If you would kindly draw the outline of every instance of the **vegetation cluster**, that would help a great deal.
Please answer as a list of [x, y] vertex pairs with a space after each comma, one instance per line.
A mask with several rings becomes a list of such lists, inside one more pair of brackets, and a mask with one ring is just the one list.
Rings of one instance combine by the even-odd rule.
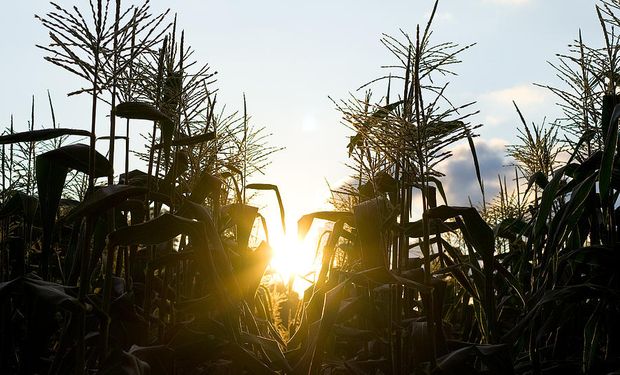
[[[253, 191], [274, 191], [285, 230], [284, 206], [277, 185], [251, 182], [254, 175], [263, 172], [276, 148], [269, 145], [265, 128], [251, 126], [244, 97], [243, 112], [228, 114], [218, 108], [215, 72], [192, 59], [193, 52], [168, 12], [153, 15], [148, 3], [123, 8], [120, 0], [90, 0], [87, 10], [50, 3], [53, 10], [37, 19], [49, 30], [50, 44], [41, 47], [48, 61], [81, 78], [86, 86], [68, 94], [92, 97], [91, 130], [57, 128], [51, 98], [52, 128], [36, 129], [34, 100], [27, 132], [15, 132], [13, 120], [0, 138], [2, 170], [0, 226], [0, 372], [19, 374], [563, 374], [616, 373], [620, 368], [618, 249], [620, 174], [618, 145], [619, 101], [620, 2], [603, 0], [596, 7], [604, 39], [603, 48], [590, 48], [579, 39], [553, 65], [565, 86], [547, 88], [556, 95], [565, 115], [550, 125], [528, 124], [516, 104], [520, 142], [506, 149], [514, 164], [514, 184], [500, 178], [501, 194], [487, 202], [475, 145], [479, 125], [469, 123], [476, 103], [454, 104], [448, 99], [448, 79], [466, 46], [432, 42], [432, 27], [437, 1], [425, 26], [396, 37], [384, 35], [380, 41], [395, 59], [384, 75], [361, 88], [387, 83], [386, 95], [375, 101], [372, 91], [333, 103], [352, 132], [348, 149], [353, 176], [350, 183], [333, 190], [334, 211], [313, 212], [298, 219], [298, 233], [303, 239], [317, 220], [329, 222], [316, 247], [322, 263], [305, 295], [297, 297], [292, 283], [269, 283], [270, 230], [259, 209], [249, 204]], [[451, 156], [452, 145], [468, 143], [483, 198], [481, 207], [448, 205], [440, 164]], [[144, 127], [146, 171], [129, 169], [129, 128]], [[113, 168], [118, 140], [124, 142], [124, 169], [118, 175]], [[97, 141], [108, 142], [107, 156], [97, 152]], [[109, 113], [109, 123], [97, 122], [101, 108]], [[78, 136], [88, 143], [69, 143]]]

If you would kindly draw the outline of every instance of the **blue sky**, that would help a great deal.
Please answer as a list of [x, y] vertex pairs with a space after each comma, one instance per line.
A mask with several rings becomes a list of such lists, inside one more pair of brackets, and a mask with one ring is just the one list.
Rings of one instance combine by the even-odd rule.
[[[381, 33], [396, 35], [400, 29], [413, 34], [417, 23], [424, 24], [434, 2], [430, 0], [388, 1], [343, 0], [289, 1], [218, 1], [180, 0], [176, 2], [152, 0], [152, 8], [157, 11], [170, 7], [178, 13], [178, 22], [201, 62], [208, 62], [218, 73], [219, 102], [231, 109], [242, 109], [242, 93], [246, 94], [254, 125], [265, 125], [272, 134], [271, 144], [287, 148], [275, 156], [266, 176], [255, 176], [254, 181], [279, 184], [291, 221], [303, 213], [325, 208], [327, 193], [326, 180], [335, 185], [346, 178], [346, 146], [348, 133], [328, 96], [337, 99], [346, 97], [362, 84], [382, 74], [381, 65], [393, 63], [391, 56], [379, 42]], [[459, 75], [451, 80], [449, 95], [456, 103], [475, 101], [481, 113], [472, 120], [484, 124], [477, 139], [486, 167], [485, 175], [494, 182], [503, 162], [504, 145], [514, 141], [517, 118], [510, 101], [516, 100], [529, 122], [556, 118], [555, 98], [544, 90], [533, 86], [532, 82], [558, 84], [547, 61], [555, 61], [555, 54], [565, 52], [581, 27], [585, 41], [600, 46], [602, 37], [594, 8], [595, 0], [441, 0], [432, 38], [435, 42], [454, 41], [462, 45], [477, 42], [476, 46], [461, 55], [463, 62], [454, 69]], [[4, 5], [0, 17], [3, 57], [0, 61], [2, 76], [0, 95], [0, 127], [8, 126], [11, 113], [15, 116], [16, 128], [24, 130], [29, 119], [31, 95], [36, 97], [38, 128], [51, 126], [46, 94], [48, 88], [54, 100], [58, 122], [65, 127], [88, 128], [90, 106], [87, 98], [66, 97], [66, 93], [80, 87], [82, 82], [43, 60], [43, 53], [33, 45], [49, 43], [46, 32], [33, 15], [51, 10], [45, 1], [13, 2]], [[474, 181], [457, 181], [445, 180], [454, 202], [476, 194]], [[467, 150], [461, 147], [455, 150], [455, 158], [444, 167], [449, 171], [461, 172], [472, 165]], [[59, 0], [60, 5], [86, 7], [87, 1]], [[384, 85], [377, 85], [374, 90], [383, 93]], [[457, 173], [464, 179], [474, 173]]]

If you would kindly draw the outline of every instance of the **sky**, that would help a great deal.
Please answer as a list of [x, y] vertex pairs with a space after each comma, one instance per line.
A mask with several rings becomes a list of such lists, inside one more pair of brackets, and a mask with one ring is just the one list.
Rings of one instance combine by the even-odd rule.
[[[425, 24], [434, 2], [430, 0], [369, 1], [365, 0], [265, 1], [152, 0], [152, 9], [156, 12], [169, 8], [178, 13], [178, 26], [186, 31], [186, 40], [196, 51], [195, 58], [217, 70], [218, 101], [232, 110], [241, 110], [245, 92], [253, 124], [265, 127], [272, 135], [270, 144], [286, 149], [274, 155], [265, 176], [254, 176], [251, 182], [275, 183], [280, 187], [291, 226], [301, 214], [324, 209], [329, 195], [327, 183], [335, 187], [348, 177], [346, 146], [350, 132], [340, 122], [340, 115], [329, 98], [342, 99], [352, 94], [360, 96], [359, 86], [385, 73], [381, 66], [395, 61], [379, 41], [382, 33], [397, 35], [400, 29], [413, 35], [417, 24]], [[463, 62], [453, 69], [458, 75], [451, 79], [447, 95], [456, 103], [477, 102], [474, 108], [481, 112], [470, 120], [474, 124], [482, 124], [476, 143], [487, 188], [492, 190], [498, 173], [506, 173], [505, 145], [514, 143], [518, 118], [512, 105], [514, 99], [530, 123], [553, 119], [559, 115], [553, 95], [532, 83], [560, 85], [547, 61], [556, 62], [556, 53], [564, 53], [582, 29], [584, 41], [597, 46], [603, 42], [594, 6], [596, 1], [587, 0], [440, 0], [432, 41], [437, 43], [451, 41], [464, 45], [478, 43], [460, 56]], [[1, 58], [0, 127], [7, 127], [13, 114], [17, 130], [25, 130], [30, 116], [31, 96], [35, 96], [37, 111], [36, 128], [51, 127], [46, 95], [49, 88], [54, 102], [57, 121], [61, 126], [88, 129], [90, 104], [87, 97], [66, 97], [67, 93], [83, 86], [80, 80], [43, 60], [44, 53], [34, 45], [49, 43], [47, 32], [33, 16], [52, 10], [46, 1], [10, 1], [0, 13]], [[443, 167], [450, 177], [444, 180], [452, 204], [467, 204], [467, 196], [478, 202], [479, 196], [469, 150], [463, 145], [457, 145], [452, 158]], [[87, 1], [57, 0], [64, 6], [88, 7]], [[384, 93], [384, 84], [371, 86], [378, 93]]]

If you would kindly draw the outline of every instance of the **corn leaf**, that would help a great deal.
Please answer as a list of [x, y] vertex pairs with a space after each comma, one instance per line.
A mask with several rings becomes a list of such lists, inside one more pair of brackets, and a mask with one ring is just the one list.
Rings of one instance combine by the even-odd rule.
[[88, 131], [78, 129], [58, 128], [53, 129], [43, 129], [17, 133], [14, 133], [0, 136], [0, 144], [9, 144], [23, 142], [35, 142], [47, 140], [59, 137], [71, 135], [80, 136], [86, 136], [88, 137], [92, 134]]

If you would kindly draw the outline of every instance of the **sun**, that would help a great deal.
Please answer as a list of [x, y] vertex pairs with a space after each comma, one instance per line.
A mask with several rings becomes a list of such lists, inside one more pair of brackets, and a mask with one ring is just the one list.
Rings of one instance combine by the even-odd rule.
[[301, 297], [306, 289], [314, 282], [318, 269], [317, 261], [315, 258], [315, 247], [310, 238], [299, 240], [295, 234], [290, 233], [288, 234], [279, 234], [270, 239], [270, 241], [273, 251], [270, 267], [281, 279], [283, 283], [287, 284], [292, 281], [293, 283], [293, 290]]

